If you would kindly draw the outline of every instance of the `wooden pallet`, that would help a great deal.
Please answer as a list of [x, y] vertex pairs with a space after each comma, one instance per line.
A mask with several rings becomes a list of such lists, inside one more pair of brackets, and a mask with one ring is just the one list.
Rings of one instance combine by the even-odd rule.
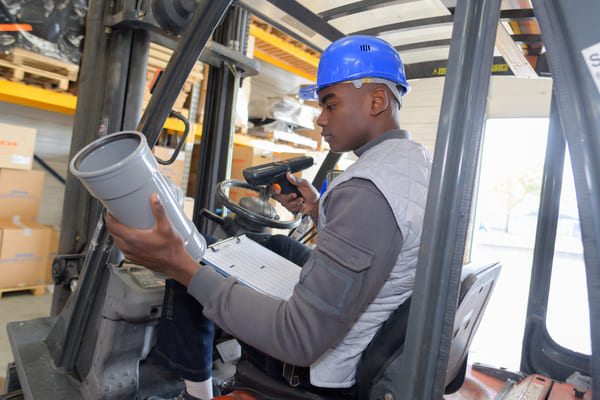
[[[186, 102], [189, 94], [193, 85], [189, 82], [186, 82], [180, 93], [178, 95], [173, 105], [172, 109], [181, 113], [186, 116], [187, 111], [185, 107]], [[144, 92], [143, 107], [146, 107], [151, 97], [150, 86], [152, 79], [150, 76], [150, 65], [147, 70], [149, 71], [145, 86]]]
[[[37, 85], [49, 90], [68, 91], [73, 89], [78, 77], [79, 66], [75, 65], [20, 48], [14, 48], [11, 55], [0, 53], [0, 75], [9, 80]], [[144, 96], [144, 107], [150, 99], [149, 85], [158, 69], [165, 69], [173, 51], [152, 42], [150, 46], [146, 79], [146, 86]], [[186, 115], [185, 105], [193, 84], [202, 81], [204, 74], [202, 62], [197, 62], [188, 77], [182, 90], [172, 108]]]
[[12, 288], [0, 288], [0, 300], [4, 293], [10, 292], [23, 291], [30, 291], [35, 296], [39, 296], [44, 294], [46, 289], [46, 285], [42, 284], [43, 285], [20, 286], [22, 287]]
[[14, 81], [22, 81], [41, 84], [45, 89], [58, 89], [62, 91], [68, 91], [70, 82], [75, 82], [77, 78], [79, 67], [73, 64], [65, 62], [20, 48], [14, 48], [12, 54], [0, 54], [0, 66], [4, 73], [10, 79]]
[[[147, 71], [143, 105], [145, 108], [150, 98], [150, 85], [156, 73], [160, 69], [165, 69], [172, 54], [172, 50], [151, 42], [149, 51]], [[197, 62], [190, 73], [172, 108], [177, 111], [187, 116], [187, 112], [185, 105], [193, 84], [197, 83], [203, 79], [203, 63]]]
[[[158, 69], [165, 69], [172, 54], [172, 50], [163, 46], [161, 46], [155, 43], [150, 43], [150, 46], [148, 60], [148, 70], [152, 75]], [[197, 61], [189, 75], [186, 82], [192, 84], [200, 81], [203, 76], [203, 64]]]

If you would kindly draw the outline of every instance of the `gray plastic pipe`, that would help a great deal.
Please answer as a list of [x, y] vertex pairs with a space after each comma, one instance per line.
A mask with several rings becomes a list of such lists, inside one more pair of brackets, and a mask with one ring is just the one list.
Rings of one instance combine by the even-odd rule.
[[159, 195], [170, 222], [183, 238], [185, 251], [198, 263], [202, 258], [206, 247], [206, 241], [193, 224], [185, 215], [178, 204], [183, 197], [181, 193], [177, 193], [174, 188], [162, 174], [143, 134], [135, 131], [123, 131], [99, 138], [79, 151], [70, 162], [70, 170], [82, 183], [94, 197], [98, 199], [117, 220], [127, 226], [139, 229], [150, 229], [156, 224], [150, 204], [150, 197], [154, 192]]

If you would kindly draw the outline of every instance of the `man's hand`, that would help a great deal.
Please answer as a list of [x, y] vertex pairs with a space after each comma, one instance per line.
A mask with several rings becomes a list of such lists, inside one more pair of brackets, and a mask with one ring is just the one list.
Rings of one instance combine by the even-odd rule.
[[287, 172], [286, 177], [291, 184], [297, 187], [302, 196], [299, 198], [295, 193], [287, 194], [281, 194], [281, 189], [276, 185], [270, 185], [270, 190], [273, 198], [280, 202], [285, 208], [292, 212], [300, 212], [310, 214], [313, 219], [317, 219], [318, 215], [319, 195], [317, 191], [306, 179], [298, 178]]
[[172, 226], [166, 214], [162, 204], [157, 194], [152, 194], [150, 202], [156, 222], [154, 227], [146, 230], [141, 230], [128, 227], [118, 222], [111, 214], [107, 213], [106, 218], [106, 225], [113, 238], [116, 245], [123, 253], [126, 259], [136, 264], [145, 266], [155, 271], [168, 274], [187, 287], [192, 276], [200, 267], [186, 252], [183, 246], [183, 240], [180, 234]]

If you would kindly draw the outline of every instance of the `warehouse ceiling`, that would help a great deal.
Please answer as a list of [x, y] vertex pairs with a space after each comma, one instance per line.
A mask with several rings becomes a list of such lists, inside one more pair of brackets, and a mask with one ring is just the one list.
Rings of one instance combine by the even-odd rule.
[[[316, 57], [333, 41], [346, 35], [363, 34], [378, 36], [390, 42], [398, 51], [405, 64], [409, 79], [444, 75], [449, 52], [454, 10], [456, 6], [456, 0], [330, 0], [326, 2], [319, 0], [239, 0], [238, 4], [254, 13], [253, 27], [277, 35], [300, 50], [299, 55], [287, 51], [285, 55], [272, 53], [263, 39], [257, 37], [256, 48], [265, 55], [288, 64], [313, 76], [316, 69], [313, 60], [302, 55], [307, 54]], [[498, 28], [493, 73], [513, 75], [524, 77], [535, 77], [544, 72], [543, 62], [538, 65], [538, 60], [543, 61], [543, 49], [539, 28], [533, 12], [530, 0], [503, 0]]]

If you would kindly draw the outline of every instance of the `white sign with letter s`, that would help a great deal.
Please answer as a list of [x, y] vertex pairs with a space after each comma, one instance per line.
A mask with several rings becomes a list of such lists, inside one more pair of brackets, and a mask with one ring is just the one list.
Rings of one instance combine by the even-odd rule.
[[581, 50], [581, 52], [587, 65], [592, 77], [599, 92], [600, 92], [600, 42]]

